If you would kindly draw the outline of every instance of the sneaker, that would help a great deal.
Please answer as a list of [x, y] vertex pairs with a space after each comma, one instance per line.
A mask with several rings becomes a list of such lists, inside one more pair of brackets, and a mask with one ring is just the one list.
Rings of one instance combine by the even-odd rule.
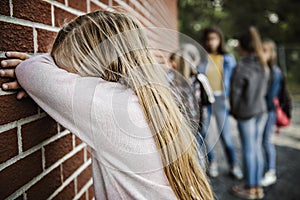
[[243, 177], [243, 173], [241, 169], [236, 165], [232, 167], [230, 171], [230, 175], [231, 175], [238, 180], [239, 180], [243, 179], [244, 175]]
[[263, 199], [264, 197], [264, 192], [262, 187], [256, 187], [256, 193], [257, 199]]
[[261, 184], [263, 187], [267, 187], [275, 183], [276, 183], [277, 180], [276, 173], [274, 170], [270, 170], [266, 172], [262, 180], [261, 179]]
[[215, 178], [219, 175], [217, 163], [213, 162], [209, 164], [208, 170], [208, 174], [211, 178]]
[[253, 187], [249, 188], [242, 186], [233, 186], [231, 189], [231, 193], [236, 196], [240, 198], [247, 199], [256, 199], [258, 198], [257, 193], [257, 192], [256, 188]]

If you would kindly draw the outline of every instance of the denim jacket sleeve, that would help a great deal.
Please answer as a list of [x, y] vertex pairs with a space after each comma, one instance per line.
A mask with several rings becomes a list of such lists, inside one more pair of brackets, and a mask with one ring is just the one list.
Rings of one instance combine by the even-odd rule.
[[272, 71], [271, 85], [270, 83], [267, 95], [267, 102], [268, 110], [274, 110], [275, 108], [275, 106], [273, 102], [274, 97], [278, 97], [281, 88], [282, 74], [278, 66], [274, 66], [273, 73]]
[[236, 62], [235, 57], [231, 54], [224, 54], [223, 60], [224, 58], [223, 69], [223, 76], [224, 86], [226, 97], [229, 97], [230, 91], [230, 87], [231, 79], [234, 69], [236, 66]]

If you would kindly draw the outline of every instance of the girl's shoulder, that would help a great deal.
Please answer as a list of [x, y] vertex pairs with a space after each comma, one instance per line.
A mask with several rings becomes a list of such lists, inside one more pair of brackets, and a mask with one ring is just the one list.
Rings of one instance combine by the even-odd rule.
[[230, 65], [235, 66], [236, 64], [236, 60], [233, 54], [228, 53], [224, 53], [226, 54], [223, 54], [224, 65]]
[[235, 60], [235, 58], [233, 54], [229, 53], [225, 53], [224, 55], [223, 53], [223, 58], [229, 60]]
[[273, 68], [274, 72], [279, 73], [281, 74], [282, 72], [281, 68], [277, 65], [273, 65], [275, 66]]

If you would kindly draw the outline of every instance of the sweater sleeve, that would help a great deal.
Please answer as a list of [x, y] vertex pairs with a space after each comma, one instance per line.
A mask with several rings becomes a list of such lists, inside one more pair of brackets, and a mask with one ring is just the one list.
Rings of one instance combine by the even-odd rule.
[[[16, 76], [19, 83], [28, 94], [40, 107], [54, 119], [68, 129], [91, 147], [94, 148], [91, 119], [92, 97], [96, 86], [99, 81], [99, 78], [93, 77], [82, 77], [77, 74], [67, 72], [67, 71], [60, 68], [56, 65], [52, 57], [48, 54], [42, 54], [24, 61], [17, 66], [15, 70]], [[88, 85], [91, 87], [86, 87]]]

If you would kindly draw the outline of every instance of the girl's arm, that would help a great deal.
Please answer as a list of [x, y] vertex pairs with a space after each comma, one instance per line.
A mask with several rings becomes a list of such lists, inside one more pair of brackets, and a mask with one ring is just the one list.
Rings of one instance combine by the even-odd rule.
[[241, 71], [239, 67], [236, 67], [232, 77], [230, 88], [230, 99], [229, 97], [231, 113], [234, 117], [239, 111], [240, 113], [239, 107], [240, 103], [242, 100], [243, 91], [247, 81], [244, 75], [245, 72]]
[[[19, 83], [22, 87], [35, 102], [53, 118], [93, 148], [94, 147], [90, 116], [92, 103], [90, 98], [83, 98], [86, 97], [93, 96], [93, 94], [95, 87], [99, 81], [99, 78], [86, 77], [82, 77], [77, 74], [67, 72], [56, 65], [52, 57], [48, 54], [35, 56], [20, 63], [15, 70], [16, 77]], [[84, 85], [88, 85], [91, 87], [83, 88]]]

